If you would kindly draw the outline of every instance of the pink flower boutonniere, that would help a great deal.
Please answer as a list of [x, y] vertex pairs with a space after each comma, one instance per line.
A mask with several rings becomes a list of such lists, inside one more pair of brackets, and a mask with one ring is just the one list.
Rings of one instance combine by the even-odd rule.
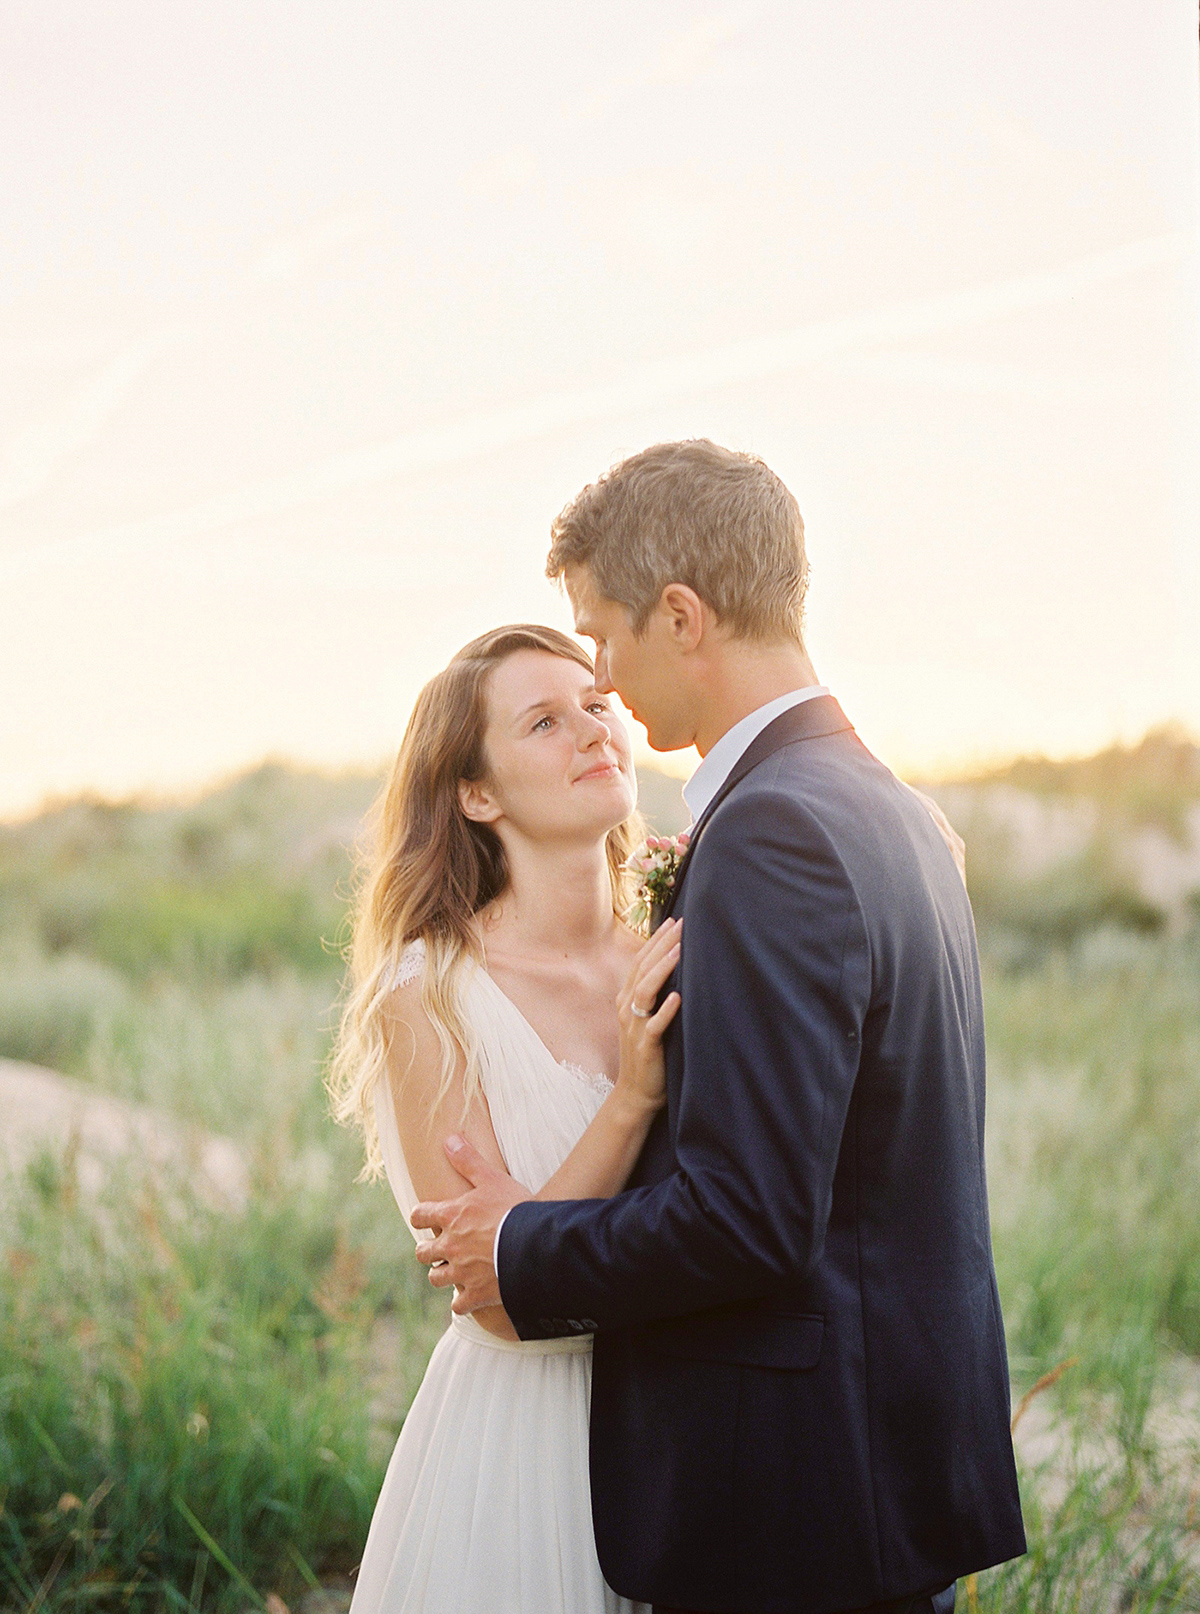
[[638, 877], [637, 895], [626, 916], [628, 923], [643, 934], [650, 935], [661, 920], [672, 893], [679, 868], [690, 841], [690, 832], [671, 837], [648, 837], [641, 849], [627, 860], [625, 867]]

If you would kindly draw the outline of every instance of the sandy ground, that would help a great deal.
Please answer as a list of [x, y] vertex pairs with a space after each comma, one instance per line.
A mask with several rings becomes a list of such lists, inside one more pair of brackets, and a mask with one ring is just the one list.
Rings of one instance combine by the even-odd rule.
[[[1073, 1422], [1063, 1417], [1052, 1392], [1032, 1399], [1017, 1423], [1013, 1441], [1025, 1465], [1042, 1477], [1044, 1501], [1054, 1506], [1064, 1498], [1072, 1474], [1079, 1468], [1101, 1469], [1118, 1465], [1122, 1450], [1113, 1430], [1117, 1411], [1102, 1398], [1097, 1398], [1093, 1422]], [[1164, 1359], [1147, 1414], [1145, 1434], [1156, 1455], [1158, 1474], [1193, 1481], [1200, 1473], [1200, 1361], [1179, 1352]], [[1014, 1409], [1019, 1405], [1019, 1391], [1013, 1387]]]
[[245, 1204], [248, 1191], [248, 1166], [240, 1149], [230, 1140], [196, 1129], [185, 1128], [149, 1107], [129, 1104], [96, 1091], [87, 1084], [34, 1065], [0, 1059], [0, 1173], [21, 1171], [44, 1147], [59, 1155], [72, 1149], [80, 1186], [87, 1193], [97, 1193], [113, 1165], [124, 1158], [160, 1171], [166, 1176], [187, 1175], [199, 1193], [214, 1204], [237, 1209]]

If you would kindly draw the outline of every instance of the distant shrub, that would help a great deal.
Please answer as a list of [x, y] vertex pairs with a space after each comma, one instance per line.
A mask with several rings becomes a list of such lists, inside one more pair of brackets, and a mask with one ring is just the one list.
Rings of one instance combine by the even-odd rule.
[[980, 783], [1003, 783], [1043, 796], [1094, 801], [1103, 809], [1137, 825], [1154, 825], [1175, 836], [1183, 837], [1189, 811], [1200, 799], [1200, 747], [1181, 726], [1167, 725], [1150, 731], [1133, 746], [1114, 745], [1087, 757], [1063, 761], [1037, 757], [1020, 758], [975, 782]]
[[1082, 856], [1059, 864], [1034, 879], [1021, 879], [1002, 861], [968, 853], [968, 883], [979, 933], [1014, 958], [1036, 959], [1053, 949], [1074, 946], [1090, 934], [1107, 928], [1154, 937], [1165, 928], [1167, 917], [1163, 910], [1143, 896], [1098, 846], [1093, 846]]
[[322, 910], [304, 885], [283, 886], [249, 874], [210, 883], [167, 881], [105, 889], [70, 881], [46, 894], [41, 911], [41, 935], [48, 949], [82, 951], [132, 977], [143, 978], [156, 970], [233, 978], [255, 972], [268, 973], [287, 967], [303, 971], [327, 971], [335, 967], [322, 935], [335, 932], [341, 915], [331, 901]]
[[675, 835], [686, 829], [691, 821], [691, 815], [682, 796], [682, 781], [655, 768], [639, 767], [637, 771], [638, 791], [638, 808], [654, 833], [661, 835]]
[[48, 958], [29, 953], [6, 959], [0, 967], [0, 1056], [63, 1070], [77, 1070], [98, 1029], [120, 1012], [129, 998], [125, 983], [113, 969], [94, 959], [70, 953]]
[[79, 1074], [122, 1099], [151, 1106], [191, 1124], [235, 1138], [250, 1148], [268, 1147], [279, 1157], [317, 1144], [344, 1149], [348, 1180], [357, 1169], [357, 1146], [350, 1134], [330, 1126], [321, 1078], [332, 1018], [333, 977], [282, 972], [271, 976], [252, 974], [229, 981], [157, 974], [144, 983], [131, 983], [127, 1008], [99, 1025]]

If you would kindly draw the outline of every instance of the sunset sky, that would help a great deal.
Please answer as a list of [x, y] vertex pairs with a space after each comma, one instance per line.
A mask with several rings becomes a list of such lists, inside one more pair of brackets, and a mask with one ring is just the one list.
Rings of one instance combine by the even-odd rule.
[[872, 748], [909, 774], [954, 770], [1022, 751], [1081, 752], [1174, 718], [1200, 731], [1200, 332], [1196, 12], [1189, 0], [1021, 0], [991, 8], [943, 0], [794, 0], [709, 6], [654, 0], [579, 8], [511, 0], [485, 5], [43, 0], [6, 15], [0, 156], [0, 816], [24, 812], [52, 793], [185, 790], [271, 754], [328, 765], [381, 761], [395, 746], [418, 686], [468, 637], [502, 620], [571, 621], [542, 572], [549, 520], [566, 499], [618, 456], [660, 439], [703, 434], [762, 454], [790, 483], [806, 517], [812, 563], [809, 633], [817, 665]]

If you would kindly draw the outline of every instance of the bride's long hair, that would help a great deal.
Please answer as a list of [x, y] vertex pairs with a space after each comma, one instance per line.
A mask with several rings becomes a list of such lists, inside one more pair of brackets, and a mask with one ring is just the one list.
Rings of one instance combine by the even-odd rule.
[[[523, 624], [498, 628], [468, 643], [420, 692], [387, 783], [371, 811], [366, 848], [360, 859], [341, 1019], [326, 1081], [335, 1119], [362, 1127], [367, 1152], [363, 1176], [378, 1176], [383, 1166], [373, 1106], [376, 1084], [385, 1077], [389, 1030], [387, 1007], [404, 947], [418, 938], [426, 945], [421, 1001], [442, 1046], [442, 1096], [460, 1055], [464, 1060], [467, 1104], [480, 1087], [479, 1048], [460, 1004], [463, 964], [481, 960], [476, 919], [508, 886], [509, 874], [503, 845], [492, 827], [466, 818], [459, 801], [459, 782], [485, 779], [486, 682], [494, 669], [512, 653], [531, 648], [571, 660], [592, 673], [592, 661], [576, 643], [553, 628]], [[608, 832], [606, 848], [615, 914], [623, 914], [632, 895], [625, 863], [641, 837], [642, 823], [636, 813]]]

